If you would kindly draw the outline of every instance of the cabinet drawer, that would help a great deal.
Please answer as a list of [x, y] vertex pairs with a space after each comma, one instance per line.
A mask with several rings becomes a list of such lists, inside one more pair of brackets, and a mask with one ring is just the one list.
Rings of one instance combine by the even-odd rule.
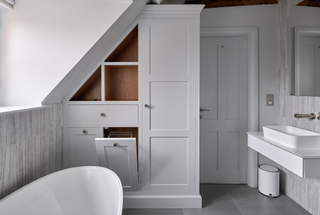
[[68, 105], [68, 119], [69, 125], [89, 125], [87, 126], [94, 125], [108, 126], [121, 125], [133, 125], [138, 124], [138, 105]]

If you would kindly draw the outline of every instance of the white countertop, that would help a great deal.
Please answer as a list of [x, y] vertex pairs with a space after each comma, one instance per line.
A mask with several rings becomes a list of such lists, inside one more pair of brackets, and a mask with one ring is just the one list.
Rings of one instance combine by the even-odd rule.
[[291, 148], [287, 146], [277, 142], [264, 137], [263, 132], [249, 132], [246, 134], [251, 135], [259, 139], [269, 143], [273, 145], [286, 151], [296, 155], [302, 158], [306, 158], [310, 159], [315, 158], [320, 158], [320, 148]]

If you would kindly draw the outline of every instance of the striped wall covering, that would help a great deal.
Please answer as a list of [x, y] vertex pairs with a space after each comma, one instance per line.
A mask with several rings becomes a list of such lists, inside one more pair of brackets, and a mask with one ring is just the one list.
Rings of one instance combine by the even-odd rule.
[[4, 197], [23, 186], [41, 177], [58, 170], [62, 169], [62, 129], [63, 125], [62, 110], [62, 105], [60, 104], [53, 105], [41, 108], [13, 113], [3, 114], [0, 115], [0, 200]]

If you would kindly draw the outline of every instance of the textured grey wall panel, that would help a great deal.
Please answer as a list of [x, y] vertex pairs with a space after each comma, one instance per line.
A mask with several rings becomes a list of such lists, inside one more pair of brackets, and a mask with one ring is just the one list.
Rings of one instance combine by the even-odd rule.
[[14, 113], [0, 115], [0, 199], [4, 197], [25, 185], [39, 178], [48, 174], [62, 169], [62, 131], [63, 127], [62, 108], [61, 103], [44, 108], [31, 110]]
[[[288, 20], [290, 8], [303, 0], [279, 0], [278, 7], [278, 76], [278, 123], [282, 125], [289, 125], [317, 132], [320, 132], [320, 120], [296, 119], [293, 117], [294, 113], [318, 113], [320, 110], [320, 98], [296, 96], [290, 96], [290, 84], [289, 80], [291, 72], [288, 65], [290, 55], [289, 54], [289, 29]], [[282, 167], [276, 164], [281, 170], [281, 188], [283, 192], [307, 210], [313, 215], [320, 214], [320, 179], [307, 179], [301, 178]]]

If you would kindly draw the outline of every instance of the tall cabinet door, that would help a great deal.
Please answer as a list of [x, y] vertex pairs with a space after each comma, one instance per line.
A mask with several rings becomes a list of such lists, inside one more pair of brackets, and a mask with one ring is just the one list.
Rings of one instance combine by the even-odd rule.
[[195, 28], [195, 20], [191, 19], [146, 19], [143, 23], [143, 105], [143, 140], [145, 172], [144, 177], [145, 189], [152, 191], [193, 192], [195, 183], [195, 153], [197, 141], [196, 135], [196, 115], [196, 84], [198, 68], [196, 63], [198, 50], [196, 50], [197, 32]]

